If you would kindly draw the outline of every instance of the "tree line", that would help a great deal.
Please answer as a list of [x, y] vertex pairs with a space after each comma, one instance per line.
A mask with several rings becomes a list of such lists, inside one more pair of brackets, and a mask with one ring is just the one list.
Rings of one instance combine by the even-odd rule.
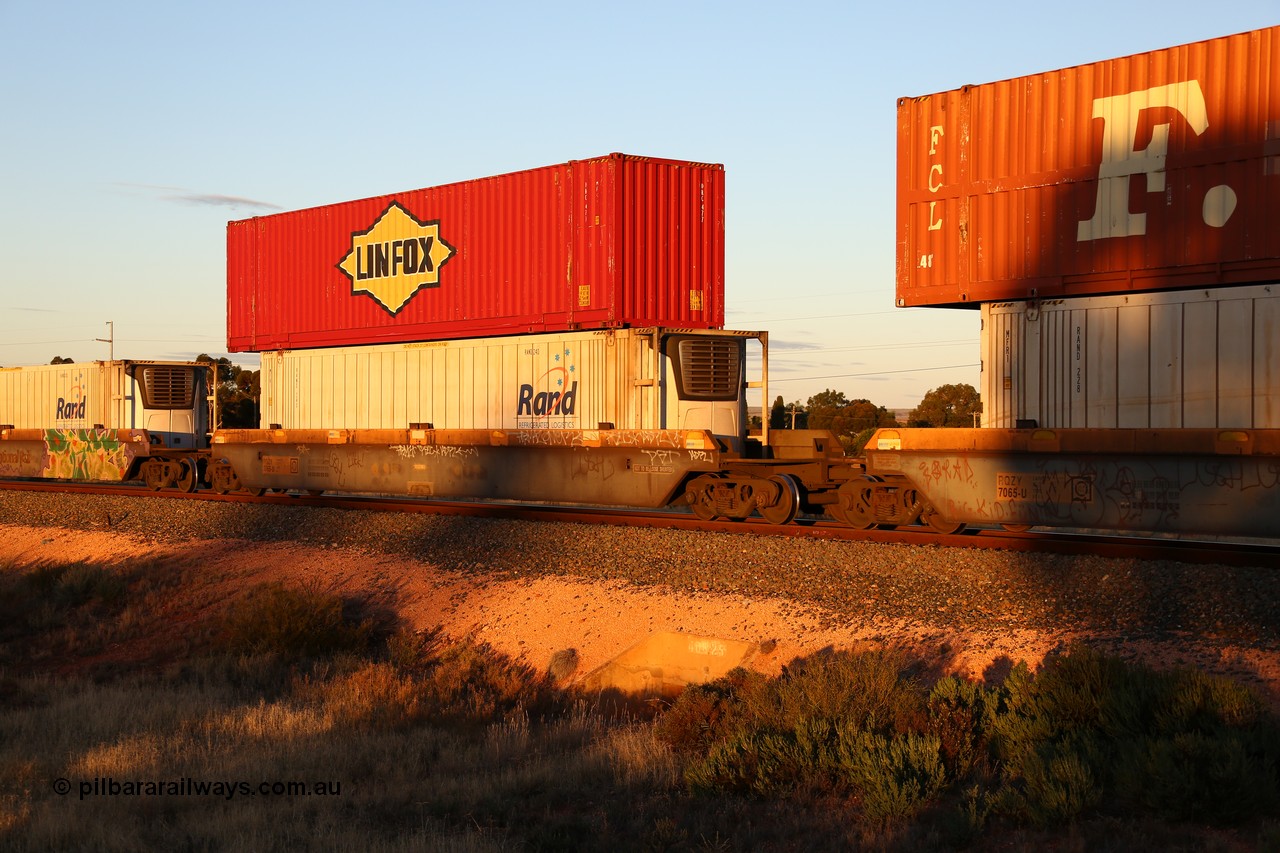
[[939, 386], [926, 393], [919, 404], [908, 413], [905, 424], [900, 422], [893, 412], [864, 398], [849, 400], [843, 392], [828, 389], [810, 397], [806, 403], [795, 402], [787, 403], [781, 395], [775, 398], [769, 413], [769, 429], [828, 429], [839, 438], [847, 453], [859, 453], [876, 429], [907, 426], [918, 428], [941, 427], [977, 427], [981, 406], [978, 392], [972, 385], [962, 383]]
[[209, 363], [216, 368], [217, 386], [218, 424], [226, 428], [257, 428], [259, 424], [258, 402], [260, 395], [260, 370], [246, 370], [234, 364], [226, 357], [215, 358], [203, 353], [195, 357], [197, 362]]

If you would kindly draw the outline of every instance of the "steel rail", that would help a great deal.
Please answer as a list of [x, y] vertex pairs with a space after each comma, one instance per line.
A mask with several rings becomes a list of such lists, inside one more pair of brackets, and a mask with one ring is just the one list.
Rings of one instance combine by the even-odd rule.
[[1191, 563], [1280, 568], [1280, 541], [1272, 542], [1145, 537], [1088, 531], [1035, 530], [1014, 532], [998, 528], [970, 528], [955, 534], [940, 534], [923, 527], [853, 529], [822, 518], [803, 516], [793, 524], [773, 525], [762, 519], [704, 521], [683, 509], [641, 510], [594, 506], [534, 504], [494, 501], [453, 501], [430, 498], [336, 494], [313, 495], [271, 492], [261, 496], [238, 493], [221, 495], [205, 490], [189, 493], [168, 490], [155, 492], [142, 486], [24, 481], [0, 481], [0, 489], [13, 490], [266, 504], [379, 512], [407, 512], [548, 522], [611, 525], [860, 542], [946, 548], [963, 548]]

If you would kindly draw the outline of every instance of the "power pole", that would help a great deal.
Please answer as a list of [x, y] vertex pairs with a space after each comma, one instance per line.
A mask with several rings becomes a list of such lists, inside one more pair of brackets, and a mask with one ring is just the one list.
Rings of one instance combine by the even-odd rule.
[[106, 321], [106, 324], [109, 328], [109, 335], [107, 339], [100, 338], [94, 339], [99, 342], [107, 342], [109, 345], [109, 361], [114, 361], [114, 326], [113, 321]]

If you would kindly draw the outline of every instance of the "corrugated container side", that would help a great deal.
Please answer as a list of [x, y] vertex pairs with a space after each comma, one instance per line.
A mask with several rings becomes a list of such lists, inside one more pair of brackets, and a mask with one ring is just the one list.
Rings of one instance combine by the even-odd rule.
[[1280, 426], [1280, 284], [1200, 290], [983, 304], [982, 308], [983, 426], [1012, 429], [1020, 420], [1049, 428], [1185, 428], [1276, 429]]
[[431, 423], [437, 429], [596, 428], [600, 422], [613, 422], [623, 428], [653, 428], [644, 419], [655, 407], [641, 405], [641, 396], [654, 392], [635, 383], [653, 378], [651, 360], [642, 359], [643, 339], [623, 331], [613, 335], [598, 333], [570, 333], [441, 342], [283, 351], [262, 354], [262, 426], [277, 424], [286, 429], [403, 429], [414, 423]]
[[1280, 278], [1280, 26], [1168, 49], [898, 101], [897, 300], [899, 305], [958, 305], [994, 301], [1259, 283]]
[[117, 360], [17, 367], [0, 369], [0, 423], [22, 429], [81, 430], [100, 426], [106, 429], [147, 429], [170, 447], [189, 447], [192, 441], [201, 441], [208, 427], [204, 367], [193, 372], [190, 363]]
[[647, 417], [657, 408], [644, 402], [653, 392], [651, 357], [642, 357], [648, 337], [623, 330], [616, 332], [575, 332], [451, 341], [285, 351], [262, 354], [262, 426], [277, 424], [286, 429], [403, 429], [414, 423], [431, 423], [437, 429], [596, 428], [600, 422], [613, 422], [621, 428], [654, 428]]
[[119, 405], [111, 406], [111, 399], [121, 400], [126, 396], [123, 383], [127, 381], [118, 362], [89, 362], [58, 365], [42, 365], [0, 369], [0, 424], [11, 425], [18, 429], [85, 429], [100, 424], [107, 428], [126, 428], [132, 425], [124, 421]]
[[[737, 393], [703, 398], [694, 393], [682, 396], [671, 349], [691, 340], [716, 347], [720, 357], [742, 352], [746, 340], [760, 338], [760, 333], [617, 329], [427, 342], [264, 352], [261, 363], [261, 427], [291, 430], [332, 429], [405, 429], [414, 424], [430, 424], [436, 429], [542, 430], [594, 430], [607, 423], [617, 430], [706, 429], [728, 437], [740, 436], [746, 414], [742, 358], [727, 359], [713, 383], [723, 381]], [[705, 387], [686, 378], [686, 390]]]
[[285, 349], [447, 339], [590, 328], [666, 325], [689, 328], [722, 328], [724, 321], [724, 178], [721, 166], [621, 155], [612, 155], [476, 180], [228, 223], [228, 346], [231, 351]]

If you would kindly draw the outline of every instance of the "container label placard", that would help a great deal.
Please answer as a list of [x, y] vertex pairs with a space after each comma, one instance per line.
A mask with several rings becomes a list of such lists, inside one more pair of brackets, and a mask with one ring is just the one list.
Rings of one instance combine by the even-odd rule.
[[996, 496], [998, 500], [1015, 501], [1031, 501], [1031, 490], [1028, 482], [1030, 478], [1026, 475], [1019, 473], [1011, 473], [997, 472], [996, 477]]
[[421, 222], [395, 201], [388, 208], [368, 230], [353, 233], [351, 249], [337, 266], [352, 281], [352, 294], [367, 294], [393, 315], [397, 314], [419, 289], [439, 287], [441, 267], [453, 256], [455, 249], [441, 238], [439, 220]]

